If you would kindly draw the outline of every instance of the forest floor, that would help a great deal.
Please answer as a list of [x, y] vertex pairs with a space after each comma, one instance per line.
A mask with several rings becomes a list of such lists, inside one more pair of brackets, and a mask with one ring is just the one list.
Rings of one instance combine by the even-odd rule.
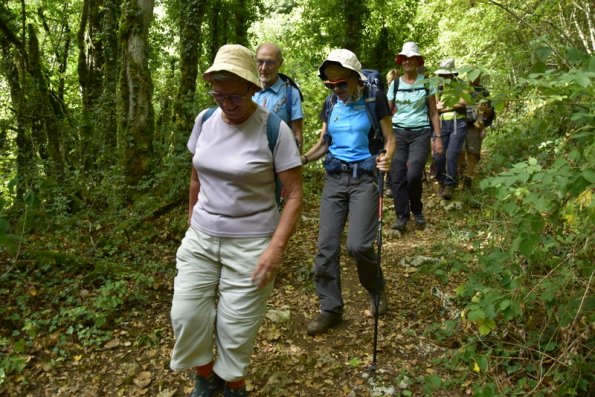
[[[391, 199], [386, 198], [384, 204], [382, 264], [387, 283], [388, 313], [380, 318], [378, 332], [377, 371], [368, 371], [373, 353], [374, 319], [371, 313], [369, 297], [358, 281], [354, 263], [343, 250], [342, 257], [342, 281], [345, 306], [344, 322], [323, 335], [313, 337], [306, 335], [306, 326], [318, 313], [318, 301], [311, 277], [311, 270], [316, 249], [318, 217], [318, 192], [308, 197], [297, 231], [293, 237], [269, 303], [269, 311], [260, 331], [246, 384], [252, 396], [424, 396], [424, 378], [434, 375], [443, 379], [453, 375], [436, 359], [451, 357], [457, 341], [440, 341], [432, 337], [432, 329], [457, 314], [445, 296], [454, 296], [457, 279], [440, 277], [433, 264], [448, 261], [452, 253], [472, 250], [466, 221], [474, 211], [470, 195], [459, 191], [452, 202], [445, 202], [435, 195], [436, 185], [425, 185], [424, 199], [428, 226], [423, 232], [415, 229], [412, 221], [403, 235], [390, 229], [395, 217]], [[56, 361], [56, 352], [44, 347], [44, 341], [57, 337], [51, 334], [40, 336], [39, 348], [31, 353], [26, 366], [20, 374], [6, 377], [0, 395], [36, 397], [49, 396], [188, 396], [194, 387], [188, 374], [171, 372], [168, 364], [173, 341], [169, 313], [175, 269], [174, 258], [181, 236], [165, 232], [166, 238], [150, 243], [150, 254], [160, 258], [164, 272], [155, 275], [154, 287], [147, 291], [148, 300], [127, 306], [111, 331], [112, 339], [100, 347], [85, 347], [75, 344]], [[184, 219], [186, 210], [181, 206], [167, 215]], [[155, 230], [168, 227], [168, 221], [158, 219], [151, 227]], [[463, 384], [451, 395], [460, 396], [470, 393]]]

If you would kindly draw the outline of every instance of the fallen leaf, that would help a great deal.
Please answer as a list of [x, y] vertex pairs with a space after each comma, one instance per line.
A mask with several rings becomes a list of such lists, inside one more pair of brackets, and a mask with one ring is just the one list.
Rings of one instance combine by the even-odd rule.
[[105, 349], [113, 349], [119, 346], [120, 345], [120, 341], [118, 338], [114, 338], [106, 343], [104, 346]]
[[142, 371], [144, 372], [140, 372], [134, 380], [133, 382], [137, 387], [142, 389], [146, 387], [150, 384], [152, 380], [152, 376], [150, 372], [146, 371]]

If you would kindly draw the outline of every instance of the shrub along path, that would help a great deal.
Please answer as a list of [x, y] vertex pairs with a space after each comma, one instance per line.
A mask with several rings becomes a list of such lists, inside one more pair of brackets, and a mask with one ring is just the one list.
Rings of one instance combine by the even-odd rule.
[[[318, 217], [318, 198], [315, 193], [309, 197], [283, 266], [278, 275], [268, 314], [259, 334], [247, 385], [254, 396], [339, 396], [420, 395], [439, 380], [452, 376], [437, 358], [448, 358], [459, 343], [455, 340], [437, 340], [431, 331], [457, 313], [447, 296], [453, 296], [457, 281], [446, 274], [463, 252], [472, 251], [466, 219], [474, 215], [469, 209], [470, 197], [445, 209], [442, 201], [435, 196], [435, 188], [426, 186], [425, 199], [427, 207], [428, 228], [423, 231], [416, 231], [411, 224], [403, 235], [389, 229], [395, 218], [390, 198], [385, 201], [383, 259], [382, 263], [388, 285], [389, 313], [380, 319], [377, 362], [378, 370], [372, 375], [366, 370], [372, 359], [374, 322], [367, 293], [359, 285], [354, 264], [344, 252], [342, 258], [343, 291], [346, 307], [345, 322], [322, 336], [310, 337], [305, 332], [308, 323], [317, 313], [318, 304], [310, 273], [315, 252]], [[183, 232], [185, 208], [181, 206], [138, 232], [146, 234], [129, 254], [131, 261], [154, 264], [149, 268], [154, 278], [147, 289], [140, 276], [127, 278], [128, 288], [135, 290], [141, 299], [128, 299], [100, 328], [108, 337], [94, 345], [72, 337], [66, 343], [63, 335], [76, 333], [71, 329], [39, 328], [32, 344], [23, 352], [26, 362], [22, 371], [12, 371], [0, 385], [0, 394], [24, 396], [185, 396], [190, 394], [194, 383], [184, 374], [174, 373], [167, 368], [173, 340], [169, 318], [175, 251]], [[50, 295], [38, 300], [40, 306], [61, 304], [52, 300], [51, 291], [32, 280], [29, 285], [15, 287], [34, 296]], [[462, 382], [453, 389], [453, 396], [464, 395], [468, 384]], [[94, 295], [92, 284], [82, 293], [78, 283], [73, 295]], [[2, 335], [6, 335], [17, 320], [2, 322]], [[9, 299], [7, 290], [3, 290], [3, 298]], [[4, 346], [3, 353], [9, 353], [11, 348]], [[4, 314], [10, 315], [9, 304]]]

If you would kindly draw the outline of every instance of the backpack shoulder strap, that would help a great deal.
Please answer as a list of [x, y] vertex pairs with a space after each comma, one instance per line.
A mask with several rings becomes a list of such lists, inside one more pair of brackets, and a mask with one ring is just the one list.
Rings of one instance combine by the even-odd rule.
[[331, 137], [328, 131], [328, 128], [333, 108], [336, 103], [338, 99], [336, 95], [334, 94], [329, 94], [325, 99], [325, 121], [327, 126], [327, 130], [324, 136], [326, 142], [329, 147], [330, 147], [331, 143]]
[[272, 154], [274, 151], [279, 133], [280, 126], [281, 122], [281, 118], [273, 112], [269, 112], [267, 123], [267, 135], [268, 145]]
[[285, 81], [286, 89], [286, 104], [288, 116], [288, 123], [290, 124], [292, 120], [292, 88], [291, 84], [287, 81], [286, 83]]
[[280, 208], [282, 200], [281, 193], [282, 187], [279, 178], [277, 177], [274, 165], [274, 151], [277, 141], [279, 133], [281, 122], [281, 118], [273, 112], [269, 112], [267, 120], [267, 139], [269, 148], [273, 157], [273, 169], [275, 173], [275, 199], [278, 207]]
[[394, 80], [393, 88], [393, 92], [394, 102], [396, 102], [396, 98], [399, 85], [400, 81], [400, 76]]
[[376, 112], [376, 90], [371, 87], [370, 85], [366, 85], [365, 89], [366, 91], [365, 106], [369, 120], [370, 120], [376, 136], [378, 139], [380, 132], [381, 128]]
[[203, 124], [210, 118], [217, 108], [213, 107], [212, 108], [208, 108], [206, 112], [203, 114], [202, 121]]

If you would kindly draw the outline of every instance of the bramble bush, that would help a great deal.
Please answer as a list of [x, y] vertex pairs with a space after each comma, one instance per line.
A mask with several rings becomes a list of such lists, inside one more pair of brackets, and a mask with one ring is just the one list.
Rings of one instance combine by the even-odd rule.
[[570, 71], [550, 70], [529, 75], [523, 82], [525, 91], [532, 93], [524, 108], [515, 105], [515, 123], [500, 126], [498, 136], [491, 136], [491, 170], [499, 168], [504, 170], [482, 181], [482, 216], [493, 237], [485, 243], [476, 268], [467, 269], [466, 280], [455, 291], [463, 308], [460, 318], [444, 325], [441, 334], [451, 336], [463, 333], [461, 345], [448, 364], [454, 370], [474, 373], [473, 392], [476, 396], [549, 395], [586, 395], [593, 386], [595, 369], [592, 352], [594, 345], [592, 336], [595, 322], [593, 288], [593, 243], [595, 166], [593, 78], [595, 74], [595, 57], [585, 57]]

